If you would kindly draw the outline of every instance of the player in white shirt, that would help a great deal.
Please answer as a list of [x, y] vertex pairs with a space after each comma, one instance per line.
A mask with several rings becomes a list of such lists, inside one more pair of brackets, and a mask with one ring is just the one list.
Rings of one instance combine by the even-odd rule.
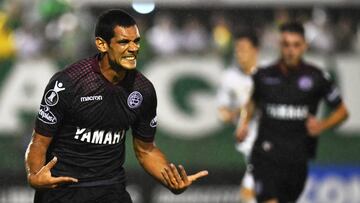
[[[250, 31], [236, 33], [234, 35], [234, 46], [235, 64], [225, 70], [222, 76], [220, 86], [217, 94], [219, 118], [225, 123], [231, 123], [238, 127], [240, 111], [248, 102], [251, 96], [253, 88], [253, 82], [251, 76], [256, 70], [259, 41], [255, 33]], [[249, 124], [248, 138], [242, 142], [236, 142], [236, 149], [243, 154], [248, 162], [257, 132], [257, 120], [255, 117]], [[255, 202], [254, 181], [251, 174], [248, 169], [244, 176], [241, 184], [240, 195], [242, 202], [251, 203]]]

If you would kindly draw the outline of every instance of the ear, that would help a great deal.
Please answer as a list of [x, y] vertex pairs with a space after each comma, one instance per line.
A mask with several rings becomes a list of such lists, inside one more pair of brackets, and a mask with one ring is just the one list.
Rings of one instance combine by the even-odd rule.
[[98, 50], [102, 53], [107, 52], [109, 48], [108, 44], [104, 39], [100, 37], [96, 37], [95, 40], [95, 44]]

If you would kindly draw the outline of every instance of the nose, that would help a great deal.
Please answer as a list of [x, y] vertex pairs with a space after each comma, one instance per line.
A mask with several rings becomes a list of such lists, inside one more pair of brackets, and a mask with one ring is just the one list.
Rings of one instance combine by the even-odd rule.
[[137, 52], [139, 49], [140, 45], [139, 44], [134, 42], [130, 42], [129, 51], [132, 52]]

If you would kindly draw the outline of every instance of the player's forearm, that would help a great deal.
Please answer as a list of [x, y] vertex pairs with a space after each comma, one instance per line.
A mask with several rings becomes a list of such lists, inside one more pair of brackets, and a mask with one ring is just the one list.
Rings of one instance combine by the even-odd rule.
[[331, 113], [329, 117], [328, 117], [322, 121], [323, 129], [324, 130], [326, 130], [334, 127], [338, 125], [348, 118], [349, 115], [345, 105], [343, 103], [339, 105], [335, 111]]
[[220, 107], [218, 110], [219, 117], [221, 121], [225, 123], [229, 123], [236, 122], [237, 117], [239, 114], [240, 110], [232, 111], [227, 108], [223, 107]]
[[245, 107], [241, 108], [240, 114], [239, 125], [248, 124], [253, 117], [253, 116], [255, 109], [255, 104], [252, 100], [248, 102]]
[[45, 162], [45, 157], [46, 151], [47, 149], [39, 143], [35, 142], [31, 142], [28, 147], [25, 156], [25, 164], [27, 175], [30, 176], [31, 174], [35, 174], [44, 166]]
[[161, 171], [165, 168], [167, 168], [169, 164], [165, 156], [160, 150], [160, 149], [155, 146], [149, 150], [136, 150], [136, 155], [139, 162], [144, 169], [152, 176], [159, 181], [164, 184], [165, 182], [161, 173]]
[[27, 175], [35, 174], [45, 165], [46, 157], [46, 153], [49, 145], [51, 141], [51, 138], [45, 137], [41, 135], [34, 132], [32, 139], [29, 144], [25, 154], [25, 164]]

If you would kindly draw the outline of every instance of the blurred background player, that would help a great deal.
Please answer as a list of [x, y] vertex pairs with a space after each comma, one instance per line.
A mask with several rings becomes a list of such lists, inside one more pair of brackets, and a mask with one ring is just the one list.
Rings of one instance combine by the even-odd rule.
[[[238, 116], [240, 111], [250, 99], [253, 87], [251, 76], [256, 69], [259, 41], [255, 32], [250, 30], [242, 30], [234, 33], [234, 53], [235, 59], [234, 64], [225, 70], [222, 77], [220, 87], [217, 94], [219, 109], [218, 107], [219, 118], [225, 123], [229, 123], [237, 126], [239, 120]], [[257, 132], [257, 119], [253, 118], [249, 125], [249, 136], [241, 143], [236, 143], [236, 149], [244, 155], [246, 161], [248, 161]], [[254, 181], [250, 171], [246, 170], [245, 174], [241, 183], [240, 196], [243, 202], [254, 202]]]
[[[258, 202], [277, 203], [296, 202], [303, 190], [308, 172], [308, 160], [314, 157], [317, 137], [324, 131], [342, 123], [348, 116], [347, 109], [341, 98], [340, 93], [328, 74], [303, 60], [303, 56], [307, 48], [304, 29], [301, 23], [287, 23], [282, 25], [280, 29], [281, 35], [280, 45], [281, 49], [281, 57], [276, 63], [258, 71], [253, 77], [254, 85], [253, 103], [247, 105], [247, 112], [243, 111], [244, 120], [237, 132], [238, 139], [244, 139], [247, 133], [248, 122], [254, 109], [258, 108], [261, 114], [258, 134], [251, 157], [255, 181], [256, 195]], [[321, 120], [315, 117], [319, 104], [323, 98], [332, 110], [331, 115]]]

